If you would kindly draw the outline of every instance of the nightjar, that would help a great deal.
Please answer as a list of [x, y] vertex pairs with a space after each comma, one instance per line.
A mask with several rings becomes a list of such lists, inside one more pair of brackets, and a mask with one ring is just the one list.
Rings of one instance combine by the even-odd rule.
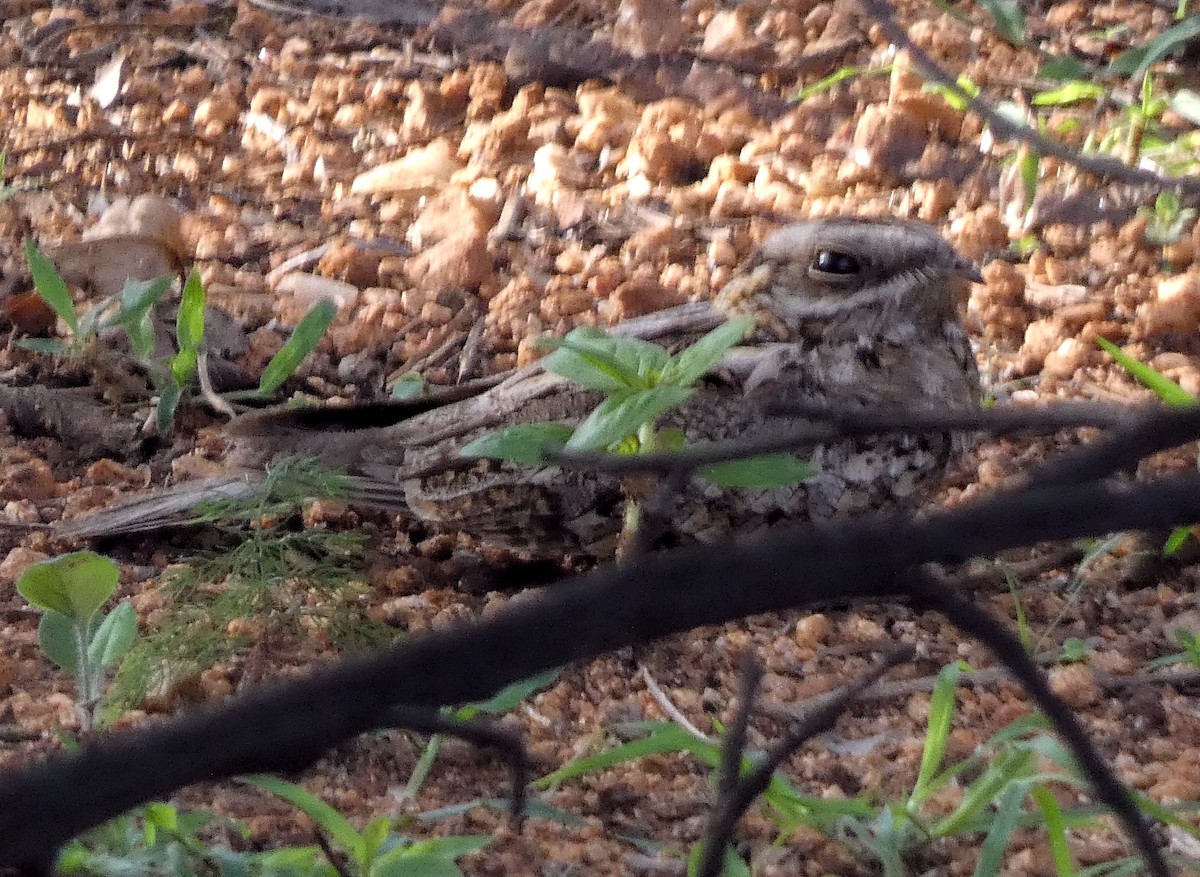
[[[679, 427], [690, 442], [756, 437], [793, 426], [797, 420], [771, 411], [780, 402], [814, 403], [836, 409], [913, 408], [968, 409], [979, 405], [980, 380], [959, 312], [970, 281], [981, 282], [978, 266], [960, 255], [931, 227], [910, 221], [828, 218], [795, 223], [774, 233], [710, 303], [687, 305], [614, 327], [614, 331], [680, 346], [728, 316], [750, 314], [757, 321], [749, 337], [709, 375], [688, 402], [664, 418], [662, 425]], [[311, 455], [354, 475], [352, 501], [404, 511], [440, 530], [473, 534], [481, 540], [541, 556], [572, 554], [612, 556], [628, 485], [612, 475], [466, 459], [457, 452], [471, 439], [512, 424], [546, 421], [579, 422], [597, 405], [600, 397], [535, 368], [523, 370], [484, 392], [457, 390], [406, 405], [276, 411], [244, 416], [229, 425], [235, 442], [230, 462], [249, 472], [282, 455]], [[693, 479], [679, 495], [669, 543], [713, 539], [756, 530], [778, 521], [837, 518], [877, 508], [914, 505], [937, 482], [963, 441], [952, 435], [887, 435], [825, 442], [800, 451], [818, 470], [808, 482], [785, 488], [731, 490]], [[62, 535], [85, 536], [143, 530], [171, 522], [180, 510], [158, 500], [112, 508], [89, 530], [86, 520], [66, 523]]]

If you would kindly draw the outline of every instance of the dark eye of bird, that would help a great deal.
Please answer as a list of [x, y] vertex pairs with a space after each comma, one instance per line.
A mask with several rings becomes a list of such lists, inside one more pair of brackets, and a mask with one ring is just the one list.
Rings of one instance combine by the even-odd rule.
[[820, 250], [811, 264], [814, 269], [823, 273], [838, 275], [849, 275], [859, 273], [860, 265], [857, 259], [848, 253], [832, 250]]

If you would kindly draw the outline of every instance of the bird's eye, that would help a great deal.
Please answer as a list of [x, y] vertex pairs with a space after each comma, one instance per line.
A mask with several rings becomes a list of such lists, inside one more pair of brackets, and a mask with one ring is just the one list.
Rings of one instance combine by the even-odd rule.
[[846, 276], [859, 273], [861, 269], [858, 259], [851, 254], [835, 250], [824, 249], [818, 252], [814, 258], [811, 267], [811, 271], [833, 275]]

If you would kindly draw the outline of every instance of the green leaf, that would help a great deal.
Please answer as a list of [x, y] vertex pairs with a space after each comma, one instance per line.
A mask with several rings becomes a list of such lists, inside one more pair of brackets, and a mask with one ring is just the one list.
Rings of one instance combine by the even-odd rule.
[[47, 338], [22, 338], [15, 341], [15, 346], [37, 353], [54, 356], [60, 356], [65, 354], [70, 350], [69, 345], [60, 340]]
[[1196, 398], [1186, 391], [1177, 383], [1162, 375], [1149, 366], [1142, 363], [1125, 353], [1113, 343], [1102, 337], [1096, 337], [1096, 343], [1112, 356], [1124, 369], [1150, 389], [1163, 401], [1173, 407], [1188, 407], [1196, 404]]
[[575, 431], [565, 446], [570, 450], [584, 450], [601, 451], [636, 431], [643, 424], [652, 423], [661, 415], [687, 400], [696, 391], [684, 387], [664, 385], [611, 396], [601, 402]]
[[1076, 80], [1066, 82], [1057, 88], [1037, 93], [1032, 99], [1031, 103], [1036, 106], [1066, 106], [1082, 101], [1096, 100], [1104, 96], [1108, 91], [1107, 87], [1099, 83], [1089, 81]]
[[953, 716], [958, 680], [962, 669], [960, 663], [955, 662], [948, 665], [941, 670], [936, 681], [929, 708], [929, 728], [927, 732], [917, 779], [909, 799], [908, 808], [911, 812], [931, 794], [934, 777], [943, 760]]
[[112, 561], [91, 551], [78, 551], [33, 564], [22, 574], [17, 583], [17, 591], [36, 608], [58, 612], [84, 624], [88, 623], [96, 611], [116, 590], [120, 573]]
[[78, 330], [78, 315], [66, 284], [51, 261], [38, 249], [31, 239], [27, 237], [24, 242], [25, 253], [31, 272], [36, 290], [41, 297], [51, 308], [70, 328], [73, 334]]
[[427, 393], [427, 386], [422, 376], [416, 373], [409, 373], [399, 378], [393, 385], [390, 398], [401, 401], [419, 398]]
[[1058, 877], [1073, 877], [1076, 873], [1076, 869], [1066, 836], [1066, 830], [1062, 810], [1051, 791], [1043, 785], [1037, 785], [1030, 792], [1042, 812], [1046, 827], [1048, 840], [1055, 866]]
[[110, 613], [103, 618], [97, 627], [88, 646], [88, 656], [92, 665], [102, 669], [113, 666], [127, 653], [136, 638], [138, 630], [136, 613], [130, 603], [122, 602]]
[[280, 350], [267, 365], [260, 380], [258, 391], [260, 395], [269, 395], [277, 389], [291, 376], [302, 361], [316, 346], [332, 322], [338, 310], [332, 299], [324, 298], [313, 306], [300, 321], [292, 335]]
[[203, 342], [205, 319], [206, 294], [198, 271], [194, 268], [185, 282], [176, 322], [176, 329], [179, 351], [169, 364], [176, 383], [180, 387], [185, 386], [194, 374]]
[[378, 817], [368, 822], [360, 834], [361, 847], [363, 858], [368, 861], [374, 857], [392, 833], [392, 820], [387, 817]]
[[1164, 555], [1171, 555], [1179, 551], [1193, 533], [1194, 525], [1177, 527], [1170, 533], [1163, 548]]
[[771, 454], [703, 467], [697, 471], [698, 475], [708, 481], [723, 487], [736, 488], [755, 488], [766, 489], [790, 486], [807, 480], [815, 474], [815, 470], [809, 463], [789, 454]]
[[719, 362], [724, 355], [744, 338], [754, 325], [754, 318], [747, 316], [735, 318], [712, 330], [696, 342], [672, 358], [668, 366], [662, 371], [661, 382], [687, 387], [690, 387]]
[[38, 632], [39, 646], [44, 655], [58, 666], [78, 679], [81, 672], [81, 653], [79, 647], [79, 633], [77, 622], [67, 615], [53, 610], [46, 610], [39, 621]]
[[415, 855], [434, 855], [451, 859], [456, 859], [483, 849], [493, 841], [490, 835], [461, 835], [415, 841], [406, 848], [408, 852]]
[[505, 713], [517, 706], [520, 702], [535, 692], [552, 684], [562, 674], [562, 668], [553, 668], [529, 678], [510, 684], [489, 699], [476, 704], [472, 705], [476, 711], [496, 715]]
[[383, 856], [373, 863], [370, 872], [370, 877], [462, 877], [462, 872], [452, 859], [434, 855], [411, 855], [401, 850]]
[[991, 14], [996, 23], [998, 29], [1005, 40], [1016, 46], [1024, 46], [1027, 40], [1027, 31], [1025, 19], [1022, 11], [1016, 0], [979, 0], [980, 4]]
[[182, 387], [176, 384], [166, 384], [160, 388], [158, 403], [155, 413], [155, 429], [158, 434], [163, 435], [169, 432], [182, 397]]
[[499, 459], [531, 466], [545, 464], [544, 453], [547, 447], [561, 447], [567, 444], [575, 430], [568, 425], [557, 423], [537, 423], [516, 425], [475, 439], [460, 449], [459, 455], [465, 457]]
[[[752, 877], [752, 871], [746, 863], [734, 850], [731, 846], [727, 846], [723, 852], [723, 859], [719, 877]], [[708, 841], [696, 842], [691, 848], [687, 860], [687, 877], [696, 877], [700, 862], [700, 858], [705, 845]]]
[[361, 858], [361, 838], [342, 814], [319, 798], [298, 785], [267, 775], [256, 775], [242, 778], [243, 782], [259, 787], [278, 796], [310, 817], [324, 832], [348, 854], [358, 862]]
[[1086, 65], [1082, 61], [1070, 56], [1051, 56], [1044, 57], [1038, 72], [1038, 79], [1066, 82], [1083, 79], [1088, 76], [1089, 72]]
[[1193, 15], [1174, 25], [1146, 44], [1127, 50], [1109, 64], [1106, 73], [1110, 75], [1129, 75], [1131, 79], [1137, 80], [1143, 77], [1151, 65], [1176, 49], [1181, 47], [1200, 34], [1200, 15]]
[[573, 330], [562, 340], [546, 339], [557, 348], [543, 360], [543, 368], [583, 387], [605, 393], [652, 387], [657, 381], [659, 375], [670, 360], [670, 354], [663, 348], [653, 343], [634, 338], [615, 337], [593, 327], [580, 327]]
[[990, 877], [999, 873], [1003, 864], [1005, 851], [1021, 815], [1021, 803], [1026, 793], [1022, 786], [1014, 784], [1007, 787], [1002, 792], [988, 832], [980, 848], [980, 855], [974, 873], [974, 877]]

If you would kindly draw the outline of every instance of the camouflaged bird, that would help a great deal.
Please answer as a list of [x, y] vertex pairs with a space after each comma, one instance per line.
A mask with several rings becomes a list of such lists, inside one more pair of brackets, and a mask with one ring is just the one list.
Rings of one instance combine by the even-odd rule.
[[[690, 442], [756, 438], [795, 426], [798, 420], [772, 413], [771, 406], [783, 402], [814, 403], [834, 409], [920, 408], [969, 409], [979, 405], [980, 378], [958, 313], [970, 281], [980, 282], [979, 270], [927, 225], [891, 220], [828, 218], [792, 224], [773, 234], [710, 303], [686, 305], [613, 327], [613, 333], [655, 339], [676, 349], [729, 316], [751, 315], [756, 323], [750, 335], [704, 378], [698, 391], [659, 425], [680, 428]], [[549, 421], [579, 424], [600, 400], [600, 396], [535, 367], [524, 369], [484, 392], [458, 388], [414, 403], [265, 412], [233, 420], [230, 463], [252, 473], [281, 456], [308, 455], [354, 475], [352, 501], [406, 512], [442, 531], [471, 533], [481, 540], [541, 556], [571, 554], [610, 556], [621, 528], [626, 485], [614, 475], [468, 459], [458, 453], [469, 440], [513, 424]], [[704, 540], [758, 529], [778, 521], [837, 518], [881, 507], [914, 505], [936, 483], [962, 442], [950, 435], [888, 435], [828, 441], [803, 450], [818, 472], [800, 485], [768, 489], [724, 489], [695, 479], [682, 490], [673, 523], [673, 541]], [[151, 529], [171, 522], [184, 507], [162, 495], [110, 509], [89, 529], [88, 519], [64, 524], [62, 536], [89, 536]], [[244, 475], [212, 488], [235, 492], [247, 489]]]

